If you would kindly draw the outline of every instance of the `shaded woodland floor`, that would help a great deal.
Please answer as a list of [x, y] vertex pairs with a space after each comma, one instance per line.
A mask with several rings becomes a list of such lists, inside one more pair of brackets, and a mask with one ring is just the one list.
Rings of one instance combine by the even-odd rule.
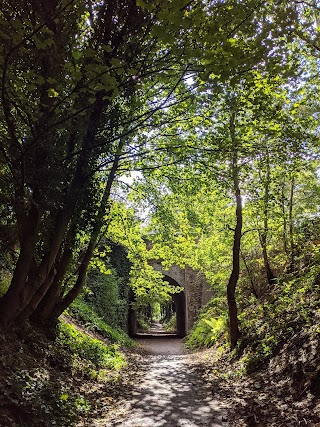
[[180, 427], [184, 426], [189, 427], [206, 426], [210, 427], [227, 426], [227, 405], [220, 399], [215, 397], [199, 375], [189, 368], [193, 355], [184, 354], [182, 340], [173, 338], [139, 339], [139, 341], [149, 353], [146, 357], [149, 363], [144, 376], [124, 398], [119, 404], [117, 409], [107, 424], [101, 424], [108, 426], [136, 427], [140, 426], [149, 427]]
[[278, 359], [270, 362], [269, 366], [247, 375], [242, 375], [237, 370], [235, 361], [232, 367], [225, 359], [217, 360], [216, 355], [213, 351], [208, 350], [198, 354], [196, 358], [192, 360], [190, 368], [196, 372], [208, 386], [217, 399], [223, 400], [227, 406], [227, 417], [229, 427], [297, 427], [301, 426], [320, 427], [320, 409], [319, 398], [306, 387], [299, 387], [300, 381], [292, 378], [292, 374], [281, 372], [281, 366]]
[[41, 341], [39, 334], [25, 332], [23, 336], [1, 334], [0, 383], [0, 427], [49, 427], [53, 426], [104, 427], [214, 427], [222, 426], [239, 427], [279, 427], [320, 426], [320, 411], [318, 382], [309, 383], [307, 376], [301, 377], [299, 367], [291, 361], [299, 361], [299, 354], [305, 346], [309, 353], [318, 351], [317, 342], [304, 343], [302, 334], [286, 345], [268, 365], [249, 375], [245, 375], [238, 368], [236, 360], [232, 361], [227, 354], [218, 358], [214, 349], [190, 353], [185, 351], [183, 341], [175, 337], [159, 336], [152, 338], [140, 337], [137, 341], [141, 347], [124, 350], [128, 365], [116, 374], [114, 370], [104, 371], [104, 377], [90, 375], [91, 369], [71, 366], [68, 361], [71, 355], [61, 353], [61, 348], [45, 340]]
[[191, 353], [187, 353], [181, 339], [162, 336], [158, 329], [154, 338], [141, 337], [137, 340], [144, 350], [143, 370], [130, 389], [126, 389], [125, 393], [105, 419], [98, 420], [94, 426], [116, 427], [169, 427], [242, 426], [277, 427], [320, 426], [320, 411], [319, 400], [296, 377], [284, 374], [290, 359], [284, 358], [287, 348], [270, 363], [269, 368], [244, 376], [237, 369], [237, 361], [231, 362], [225, 358], [218, 358], [215, 349]]

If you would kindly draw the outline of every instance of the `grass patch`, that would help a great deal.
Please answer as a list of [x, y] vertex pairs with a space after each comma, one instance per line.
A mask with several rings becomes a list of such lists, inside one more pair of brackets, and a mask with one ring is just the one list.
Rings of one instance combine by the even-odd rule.
[[107, 344], [78, 330], [72, 325], [62, 321], [58, 324], [55, 342], [48, 340], [42, 332], [27, 325], [22, 333], [0, 334], [0, 344], [2, 351], [0, 362], [0, 425], [4, 427], [14, 426], [25, 427], [44, 427], [48, 426], [71, 427], [76, 426], [80, 418], [87, 418], [100, 408], [99, 398], [107, 393], [111, 395], [122, 382], [122, 373], [127, 365], [126, 357], [118, 350], [119, 344]]
[[77, 330], [74, 326], [62, 321], [59, 326], [59, 332], [57, 340], [57, 344], [75, 359], [81, 360], [85, 360], [94, 364], [96, 368], [106, 368], [120, 370], [126, 363], [124, 356], [117, 350], [119, 346], [115, 344], [107, 345], [97, 339], [89, 336], [84, 333]]
[[74, 302], [68, 309], [66, 313], [74, 318], [80, 322], [84, 327], [90, 331], [99, 333], [103, 337], [107, 339], [112, 343], [120, 344], [122, 346], [131, 347], [135, 346], [134, 341], [128, 337], [128, 336], [124, 331], [119, 328], [114, 328], [110, 326], [102, 319], [98, 316], [90, 306], [86, 304], [82, 297], [80, 297], [74, 301]]

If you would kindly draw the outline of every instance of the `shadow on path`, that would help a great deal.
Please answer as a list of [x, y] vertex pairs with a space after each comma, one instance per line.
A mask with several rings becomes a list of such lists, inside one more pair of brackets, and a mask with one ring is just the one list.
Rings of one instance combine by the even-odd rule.
[[144, 377], [137, 381], [137, 386], [133, 391], [129, 391], [119, 413], [115, 415], [107, 426], [117, 427], [195, 427], [206, 426], [210, 427], [227, 426], [226, 420], [226, 408], [221, 400], [215, 398], [203, 382], [190, 368], [188, 363], [193, 356], [184, 354], [184, 347], [181, 339], [162, 339], [138, 340], [150, 354], [148, 357], [149, 365]]

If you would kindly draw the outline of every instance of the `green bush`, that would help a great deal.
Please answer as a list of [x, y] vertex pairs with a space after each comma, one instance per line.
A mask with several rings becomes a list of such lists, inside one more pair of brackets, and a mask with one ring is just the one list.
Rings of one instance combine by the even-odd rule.
[[75, 327], [65, 322], [61, 322], [59, 326], [59, 333], [57, 339], [57, 343], [70, 354], [72, 355], [91, 362], [98, 368], [120, 369], [126, 363], [122, 354], [117, 351], [117, 345], [107, 345], [97, 339], [91, 337], [75, 329]]
[[226, 335], [227, 329], [227, 314], [225, 297], [218, 297], [212, 299], [201, 311], [198, 321], [197, 321], [186, 339], [186, 346], [191, 349], [209, 347], [213, 346], [222, 335]]
[[226, 316], [221, 316], [217, 318], [203, 319], [204, 321], [211, 329], [210, 336], [211, 334], [211, 340], [212, 340], [214, 344], [223, 334], [227, 329], [227, 320]]
[[113, 343], [115, 343], [126, 346], [134, 346], [134, 341], [130, 339], [126, 333], [122, 330], [118, 328], [113, 328], [107, 324], [104, 320], [100, 318], [91, 306], [90, 307], [86, 301], [85, 303], [83, 296], [79, 296], [74, 302], [68, 309], [67, 313], [83, 324], [87, 329], [99, 333], [103, 337], [108, 339]]
[[140, 316], [138, 312], [137, 321], [138, 330], [139, 329], [145, 331], [149, 330], [151, 327], [151, 322], [147, 320], [141, 315]]
[[168, 332], [175, 331], [176, 331], [177, 327], [177, 323], [176, 314], [173, 314], [168, 321], [164, 325], [164, 330]]
[[80, 415], [87, 414], [90, 410], [90, 403], [80, 394], [55, 381], [50, 375], [49, 371], [43, 368], [39, 368], [31, 370], [18, 370], [6, 380], [6, 386], [2, 391], [3, 395], [10, 401], [13, 407], [17, 406], [19, 412], [23, 421], [19, 425], [20, 427], [33, 425], [34, 426], [46, 426], [69, 427], [75, 425]]
[[114, 270], [109, 267], [110, 274], [105, 274], [96, 269], [92, 270], [88, 276], [87, 283], [87, 291], [85, 294], [85, 301], [92, 307], [99, 317], [101, 317], [105, 322], [111, 326], [116, 327], [121, 326], [117, 314], [117, 309], [119, 301], [118, 294], [118, 288], [120, 280]]
[[125, 248], [110, 241], [104, 241], [100, 247], [100, 255], [93, 260], [93, 263], [96, 267], [92, 269], [88, 275], [86, 290], [84, 293], [84, 301], [91, 307], [95, 313], [109, 325], [117, 329], [127, 330], [127, 322], [129, 306], [129, 277], [131, 265], [127, 257], [127, 253]]
[[211, 328], [205, 320], [207, 319], [199, 319], [195, 325], [192, 329], [186, 340], [186, 347], [190, 349], [208, 347], [212, 346], [215, 342], [210, 338], [212, 337]]

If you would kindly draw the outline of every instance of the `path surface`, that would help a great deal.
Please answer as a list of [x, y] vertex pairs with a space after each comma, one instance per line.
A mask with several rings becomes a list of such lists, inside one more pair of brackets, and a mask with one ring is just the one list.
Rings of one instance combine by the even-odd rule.
[[190, 368], [193, 355], [184, 354], [184, 347], [181, 339], [164, 337], [142, 339], [138, 340], [150, 354], [146, 356], [149, 362], [148, 367], [143, 378], [137, 380], [137, 385], [136, 389], [128, 393], [122, 405], [107, 424], [103, 424], [106, 427], [212, 427], [229, 426], [226, 422], [226, 407], [222, 401], [215, 398], [212, 393]]

